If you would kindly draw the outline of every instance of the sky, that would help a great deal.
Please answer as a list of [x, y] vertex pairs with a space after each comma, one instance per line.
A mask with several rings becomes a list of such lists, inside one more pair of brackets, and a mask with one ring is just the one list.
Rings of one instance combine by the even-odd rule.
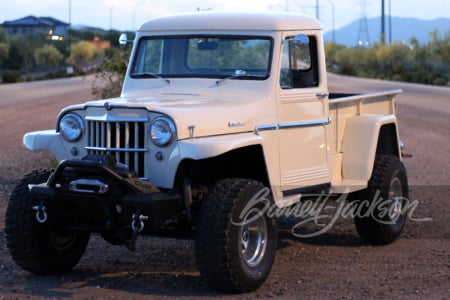
[[[0, 0], [0, 23], [31, 15], [38, 16], [50, 16], [69, 23], [69, 17], [72, 25], [77, 25], [81, 24], [105, 29], [128, 30], [133, 30], [150, 18], [189, 12], [194, 12], [198, 10], [229, 11], [255, 11], [280, 10], [304, 13], [316, 17], [316, 2], [319, 7], [319, 19], [325, 32], [340, 28], [364, 16], [368, 18], [376, 17], [381, 15], [381, 0], [64, 0]], [[433, 19], [443, 17], [450, 18], [450, 0], [385, 0], [385, 14], [389, 15], [389, 7], [392, 16], [401, 17], [413, 17], [421, 19]]]

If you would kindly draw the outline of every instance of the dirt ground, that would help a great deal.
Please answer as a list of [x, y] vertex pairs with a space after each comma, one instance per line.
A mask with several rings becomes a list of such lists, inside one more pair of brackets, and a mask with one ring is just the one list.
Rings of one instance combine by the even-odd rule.
[[[450, 159], [450, 89], [438, 91], [438, 96], [446, 98], [439, 109], [434, 106], [426, 107], [414, 103], [437, 96], [429, 89], [421, 90], [412, 85], [398, 84], [406, 91], [399, 97], [398, 110], [401, 137], [407, 146], [406, 151], [414, 157], [405, 161], [410, 183], [410, 200], [418, 200], [419, 205], [414, 214], [414, 219], [429, 218], [433, 221], [419, 221], [409, 220], [401, 237], [391, 245], [373, 248], [359, 239], [351, 219], [342, 219], [327, 233], [314, 238], [300, 239], [290, 233], [291, 226], [297, 222], [293, 219], [282, 220], [277, 256], [271, 273], [265, 284], [255, 292], [238, 295], [223, 294], [209, 288], [200, 278], [193, 254], [193, 241], [145, 237], [140, 238], [135, 252], [131, 252], [120, 246], [111, 246], [95, 235], [91, 239], [86, 253], [72, 272], [63, 276], [37, 276], [23, 271], [14, 264], [6, 247], [4, 232], [4, 216], [9, 196], [14, 186], [26, 172], [49, 165], [49, 156], [44, 153], [29, 153], [20, 146], [24, 132], [36, 130], [54, 128], [57, 113], [65, 106], [90, 99], [90, 83], [79, 80], [79, 88], [65, 89], [50, 96], [36, 93], [30, 102], [19, 96], [15, 100], [4, 95], [15, 95], [8, 87], [0, 86], [0, 299], [151, 299], [156, 298], [249, 299], [272, 298], [299, 299], [450, 299]], [[358, 89], [350, 84], [359, 81], [333, 77], [330, 85], [344, 89]], [[366, 90], [391, 88], [392, 83], [373, 81], [366, 86]], [[28, 86], [23, 84], [17, 87], [17, 96]]]

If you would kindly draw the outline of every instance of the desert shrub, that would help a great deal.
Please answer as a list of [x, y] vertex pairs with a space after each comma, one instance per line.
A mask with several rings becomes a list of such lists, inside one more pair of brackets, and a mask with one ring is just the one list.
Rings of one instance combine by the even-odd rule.
[[21, 77], [20, 72], [16, 71], [5, 71], [2, 75], [2, 82], [5, 83], [15, 83], [20, 81], [21, 79]]

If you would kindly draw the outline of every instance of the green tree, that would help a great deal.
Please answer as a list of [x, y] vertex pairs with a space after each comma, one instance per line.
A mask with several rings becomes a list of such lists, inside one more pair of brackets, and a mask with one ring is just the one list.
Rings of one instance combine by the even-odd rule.
[[24, 70], [26, 74], [30, 74], [32, 72], [34, 65], [33, 51], [35, 44], [32, 39], [27, 37], [21, 36], [14, 36], [11, 40], [10, 57], [14, 58], [11, 52], [15, 52], [17, 55], [17, 59], [19, 63], [20, 68]]
[[4, 65], [6, 69], [7, 68], [15, 70], [23, 70], [26, 74], [30, 74], [33, 70], [35, 64], [34, 59], [34, 49], [41, 47], [45, 43], [46, 39], [45, 38], [47, 34], [40, 32], [24, 36], [18, 35], [10, 37], [9, 56]]
[[4, 63], [7, 58], [8, 60], [9, 54], [9, 45], [5, 43], [0, 43], [0, 67]]
[[362, 58], [362, 70], [358, 73], [362, 75], [360, 76], [371, 77], [378, 77], [380, 64], [376, 57], [377, 45], [373, 46], [375, 47], [364, 48], [363, 54], [361, 60]]
[[102, 51], [96, 49], [94, 45], [87, 41], [81, 41], [79, 42], [71, 45], [71, 53], [67, 60], [67, 63], [73, 65], [82, 65], [87, 63], [91, 61], [96, 57], [100, 55], [101, 55]]
[[6, 32], [3, 28], [0, 27], [0, 67], [9, 56], [9, 40], [8, 36]]
[[1, 27], [0, 28], [0, 43], [4, 43], [9, 44], [9, 40], [7, 32]]
[[325, 47], [328, 70], [343, 74], [358, 76], [371, 77], [439, 85], [447, 85], [449, 80], [450, 68], [450, 31], [446, 31], [442, 36], [436, 31], [430, 32], [430, 40], [426, 45], [421, 45], [418, 40], [414, 37], [410, 39], [409, 44], [404, 42], [400, 43], [394, 43], [390, 45], [383, 43], [375, 44], [368, 48], [348, 47], [331, 43], [327, 43]]
[[405, 76], [408, 76], [408, 70], [412, 69], [412, 63], [411, 65], [410, 55], [411, 49], [403, 43], [395, 43], [391, 45], [382, 44], [378, 49], [376, 53], [377, 58], [381, 67], [381, 72], [386, 75], [386, 78], [390, 79], [401, 80], [405, 80]]
[[342, 48], [336, 52], [335, 59], [339, 72], [344, 74], [357, 76], [361, 70], [361, 58], [363, 54], [364, 48]]
[[35, 61], [38, 65], [42, 65], [42, 66], [54, 68], [58, 66], [62, 60], [63, 56], [55, 46], [51, 45], [45, 45], [40, 48], [36, 49], [34, 52], [34, 57]]
[[442, 39], [437, 30], [430, 32], [430, 41], [428, 45], [428, 53], [431, 59], [432, 63], [430, 67], [431, 79], [430, 83], [437, 84], [444, 84], [448, 81], [449, 77], [450, 67], [450, 48], [449, 44], [450, 40], [450, 31], [447, 31]]

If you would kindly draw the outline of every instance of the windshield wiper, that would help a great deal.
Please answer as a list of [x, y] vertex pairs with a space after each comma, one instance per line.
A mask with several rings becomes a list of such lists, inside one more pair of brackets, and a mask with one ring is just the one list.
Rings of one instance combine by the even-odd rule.
[[254, 75], [248, 74], [242, 73], [244, 74], [235, 74], [230, 76], [216, 81], [216, 85], [218, 86], [224, 82], [230, 79], [262, 79], [266, 78], [266, 76], [258, 75]]
[[169, 84], [170, 86], [171, 82], [170, 80], [163, 77], [157, 74], [149, 72], [144, 72], [146, 73], [133, 74], [132, 77], [139, 78], [146, 78], [151, 77], [159, 79], [164, 81], [168, 84]]

